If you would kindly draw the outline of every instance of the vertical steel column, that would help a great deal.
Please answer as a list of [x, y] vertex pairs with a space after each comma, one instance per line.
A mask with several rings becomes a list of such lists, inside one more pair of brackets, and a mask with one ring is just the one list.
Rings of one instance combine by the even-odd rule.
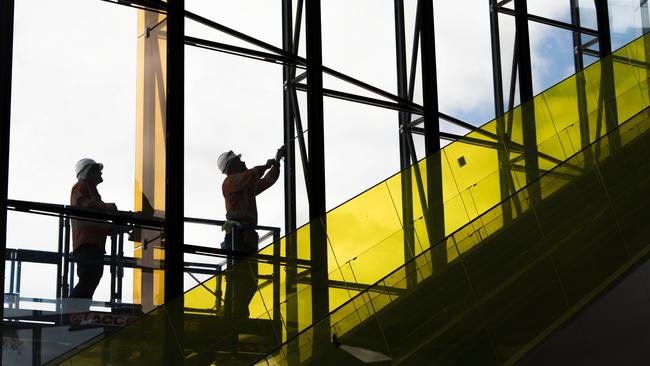
[[650, 14], [648, 14], [648, 0], [640, 0], [639, 2], [639, 6], [641, 9], [641, 25], [643, 34], [650, 32]]
[[116, 294], [117, 276], [116, 258], [117, 252], [117, 235], [111, 235], [110, 238], [110, 267], [109, 265], [111, 282], [110, 283], [110, 298], [109, 300], [111, 308], [115, 308], [114, 307], [116, 303], [116, 299], [115, 292]]
[[[648, 0], [640, 0], [640, 9], [642, 25], [642, 31], [644, 35], [650, 32], [650, 15], [648, 5]], [[644, 54], [646, 63], [650, 58], [650, 37], [644, 37]], [[650, 80], [648, 82], [650, 85]]]
[[171, 365], [183, 364], [183, 312], [184, 308], [183, 299], [183, 254], [184, 234], [183, 230], [184, 212], [184, 0], [169, 0], [167, 8], [167, 52], [166, 129], [166, 151], [165, 220], [166, 231], [165, 244], [165, 301], [168, 305], [167, 310], [174, 334], [166, 333], [166, 344], [168, 352], [166, 362]]
[[[286, 286], [285, 290], [287, 299], [286, 314], [287, 340], [298, 334], [298, 304], [296, 296], [297, 292], [297, 284], [296, 280], [297, 272], [296, 262], [297, 256], [297, 239], [295, 233], [297, 223], [296, 216], [296, 177], [295, 164], [296, 160], [294, 135], [295, 135], [294, 115], [292, 105], [292, 98], [295, 91], [292, 81], [295, 71], [295, 67], [284, 65], [283, 72], [284, 89], [283, 93], [284, 125], [284, 143], [286, 150], [284, 178], [286, 253], [287, 260], [286, 269]], [[293, 53], [293, 27], [292, 0], [282, 0], [282, 22], [283, 50]], [[289, 355], [297, 355], [299, 348], [292, 345], [297, 342], [291, 342]], [[289, 363], [294, 364], [296, 360], [290, 359]]]
[[[410, 165], [410, 161], [409, 144], [408, 140], [410, 132], [407, 126], [409, 122], [410, 114], [400, 110], [398, 127], [399, 135], [400, 165], [401, 175], [402, 221], [402, 225], [404, 233], [404, 259], [406, 263], [415, 256], [415, 246], [413, 222], [412, 181]], [[408, 88], [406, 52], [405, 27], [404, 4], [404, 0], [394, 0], [396, 48], [397, 84], [398, 92], [398, 96], [408, 100]], [[416, 270], [414, 264], [410, 263], [407, 267], [407, 287], [412, 288], [417, 284]]]
[[59, 222], [58, 239], [57, 252], [58, 256], [57, 261], [57, 273], [56, 308], [56, 312], [60, 312], [62, 303], [61, 300], [64, 296], [63, 295], [62, 287], [63, 279], [63, 265], [64, 251], [63, 246], [64, 240], [63, 236], [64, 230], [64, 218], [63, 214], [59, 214]]
[[[426, 214], [429, 218], [427, 222], [427, 229], [430, 245], [433, 246], [444, 238], [445, 234], [444, 219], [444, 210], [442, 196], [442, 178], [439, 130], [439, 116], [436, 61], [435, 48], [435, 34], [433, 0], [420, 0], [418, 4], [421, 18], [421, 53], [424, 118], [426, 166], [427, 196], [428, 208]], [[444, 265], [447, 261], [446, 245], [438, 245], [434, 247], [433, 258], [434, 266]]]
[[42, 365], [42, 356], [41, 358], [42, 350], [42, 328], [37, 324], [32, 331], [32, 365], [37, 366]]
[[[411, 55], [411, 61], [409, 73], [408, 90], [408, 100], [412, 102], [414, 96], [416, 80], [416, 76], [418, 61], [418, 53], [420, 40], [421, 26], [422, 22], [420, 0], [416, 4], [415, 24], [414, 25], [412, 50]], [[406, 150], [409, 152], [415, 178], [420, 204], [423, 212], [428, 213], [428, 207], [426, 194], [419, 163], [418, 162], [416, 149], [413, 141], [412, 132], [404, 135], [407, 146]], [[429, 223], [429, 214], [424, 215], [425, 226], [428, 231], [431, 226]], [[407, 120], [410, 120], [411, 114], [407, 113]]]
[[[573, 34], [574, 60], [574, 68], [576, 75], [576, 85], [578, 108], [580, 125], [581, 145], [580, 149], [585, 149], [590, 143], [590, 129], [587, 110], [586, 87], [586, 81], [584, 73], [580, 72], [584, 69], [582, 34], [574, 31]], [[570, 0], [571, 12], [571, 21], [574, 26], [579, 27], [581, 23], [580, 19], [579, 0]], [[592, 160], [588, 158], [584, 160], [588, 165]], [[590, 154], [590, 150], [585, 150], [585, 154]]]
[[117, 294], [117, 299], [122, 303], [123, 284], [124, 270], [124, 234], [120, 234], [119, 237], [118, 249], [118, 253], [117, 257], [119, 260], [118, 271]]
[[[310, 0], [305, 3], [307, 74], [308, 85], [307, 90], [308, 123], [309, 133], [309, 154], [310, 197], [309, 212], [311, 224], [310, 229], [311, 248], [312, 298], [312, 316], [314, 321], [324, 318], [329, 312], [327, 246], [325, 213], [326, 207], [324, 140], [323, 93], [322, 60], [321, 17], [320, 0]], [[314, 335], [314, 347], [321, 347], [329, 342], [329, 327], [327, 323], [318, 327]]]
[[495, 110], [496, 117], [504, 114], [504, 107], [503, 84], [500, 39], [500, 35], [498, 19], [498, 9], [497, 0], [489, 0], [490, 14], [491, 42], [493, 81], [493, 86]]
[[[291, 103], [291, 93], [294, 85], [291, 83], [292, 69], [296, 68], [285, 64], [283, 71], [283, 86], [284, 84], [283, 97], [284, 127], [284, 145], [287, 149], [284, 167], [285, 219], [285, 234], [292, 232], [296, 229], [296, 191], [295, 187], [296, 183], [295, 164], [295, 145], [294, 138], [295, 134], [294, 115]], [[283, 50], [287, 52], [293, 52], [293, 31], [292, 0], [282, 0]]]
[[601, 61], [600, 108], [603, 108], [603, 112], [605, 116], [605, 121], [606, 131], [612, 131], [608, 136], [608, 139], [611, 151], [617, 151], [621, 146], [619, 131], [614, 131], [618, 124], [618, 115], [616, 101], [613, 61], [606, 57], [612, 53], [610, 26], [609, 21], [608, 0], [595, 0], [599, 40], [599, 54]]
[[62, 297], [68, 299], [71, 288], [71, 280], [69, 279], [73, 277], [74, 268], [71, 268], [72, 264], [70, 260], [70, 228], [71, 230], [70, 218], [66, 216], [64, 219], [64, 246], [63, 269], [63, 290]]
[[[9, 162], [9, 154], [11, 110], [12, 72], [13, 48], [14, 10], [14, 0], [4, 0], [0, 2], [0, 252], [2, 256], [0, 263], [0, 273], [4, 279], [5, 274], [6, 236]], [[4, 318], [4, 281], [3, 279], [0, 283], [0, 294], [2, 297], [2, 306], [0, 306], [0, 323]], [[2, 350], [0, 347], [0, 363], [2, 363]]]
[[505, 199], [509, 197], [511, 190], [510, 186], [511, 174], [509, 167], [509, 153], [507, 148], [509, 139], [506, 128], [506, 122], [504, 114], [503, 80], [502, 71], [501, 53], [498, 11], [498, 5], [496, 0], [490, 0], [489, 6], [490, 10], [491, 44], [493, 80], [494, 103], [497, 126], [497, 134], [500, 140], [501, 148], [498, 152], [500, 190], [503, 207], [503, 216], [504, 222], [509, 223], [512, 219], [512, 212], [510, 206], [510, 201]]
[[[533, 97], [533, 85], [528, 21], [527, 0], [515, 0], [515, 10], [516, 44], [518, 60], [519, 82], [520, 101], [522, 110], [522, 129], [524, 150], [524, 156], [527, 184], [532, 182], [539, 176], [539, 166], [537, 150], [535, 113], [532, 101]], [[541, 200], [541, 192], [533, 187], [531, 196], [534, 202]]]
[[608, 1], [606, 0], [595, 0], [599, 42], [599, 52], [601, 59], [610, 54], [612, 50], [611, 41], [611, 37], [609, 20]]
[[276, 345], [280, 346], [283, 342], [283, 323], [281, 315], [281, 253], [280, 230], [279, 228], [273, 230], [273, 286], [272, 284], [273, 302], [272, 321], [274, 333], [276, 337]]

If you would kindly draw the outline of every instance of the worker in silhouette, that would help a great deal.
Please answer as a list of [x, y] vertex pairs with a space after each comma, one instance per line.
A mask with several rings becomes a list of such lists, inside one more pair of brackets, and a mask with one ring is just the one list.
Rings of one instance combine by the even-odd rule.
[[[70, 299], [81, 299], [68, 309], [72, 312], [79, 312], [88, 311], [94, 293], [102, 277], [104, 268], [103, 260], [106, 240], [110, 230], [110, 225], [96, 222], [78, 219], [72, 219], [72, 228], [73, 256], [77, 262], [77, 274], [80, 279], [70, 293]], [[102, 176], [103, 165], [92, 159], [85, 158], [78, 161], [75, 167], [77, 181], [71, 192], [70, 205], [76, 207], [97, 210], [108, 213], [118, 212], [115, 203], [104, 203], [96, 187], [103, 181]]]
[[[226, 227], [225, 248], [239, 252], [245, 255], [257, 252], [259, 236], [254, 229], [258, 222], [256, 197], [275, 183], [279, 176], [281, 158], [285, 156], [285, 147], [279, 148], [274, 159], [269, 159], [265, 164], [248, 169], [245, 163], [241, 160], [241, 156], [229, 151], [220, 155], [217, 161], [218, 167], [222, 173], [227, 175], [223, 182], [222, 189], [225, 201], [227, 223]], [[258, 267], [256, 260], [245, 260], [232, 268], [227, 279], [225, 306], [225, 315], [236, 321], [249, 318], [248, 306], [254, 295], [257, 288]]]

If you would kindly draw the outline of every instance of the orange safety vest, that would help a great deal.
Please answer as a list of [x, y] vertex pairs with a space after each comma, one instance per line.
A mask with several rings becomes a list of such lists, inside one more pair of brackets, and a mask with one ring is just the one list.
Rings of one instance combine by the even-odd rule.
[[[227, 219], [250, 225], [257, 225], [258, 216], [256, 204], [256, 196], [264, 191], [275, 183], [279, 176], [279, 164], [274, 164], [266, 175], [261, 177], [265, 170], [265, 166], [258, 166], [241, 173], [228, 174], [223, 183], [222, 189], [225, 200], [226, 216]], [[232, 229], [228, 228], [225, 232], [230, 233]]]
[[[86, 220], [71, 219], [72, 227], [73, 252], [77, 250], [81, 245], [90, 244], [99, 246], [103, 249], [105, 249], [106, 238], [108, 234], [108, 225]], [[85, 180], [79, 180], [73, 187], [71, 192], [70, 205], [76, 207], [96, 209], [106, 209], [106, 204], [102, 201], [101, 197], [96, 188], [87, 183]]]

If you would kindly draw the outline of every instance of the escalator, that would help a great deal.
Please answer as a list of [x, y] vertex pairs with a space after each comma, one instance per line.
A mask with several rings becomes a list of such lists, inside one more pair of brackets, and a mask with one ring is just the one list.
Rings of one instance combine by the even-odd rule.
[[[479, 242], [456, 260], [437, 270], [433, 268], [430, 251], [414, 259], [414, 272], [398, 269], [378, 284], [405, 283], [409, 275], [418, 277], [418, 285], [390, 299], [380, 295], [359, 296], [361, 300], [342, 307], [321, 322], [337, 337], [340, 344], [389, 356], [391, 364], [416, 365], [485, 365], [514, 364], [558, 328], [650, 257], [650, 196], [650, 110], [646, 110], [615, 130], [626, 143], [619, 149], [593, 161], [595, 147], [609, 150], [606, 136], [541, 178], [535, 188], [528, 187], [509, 199], [529, 203], [526, 212]], [[308, 354], [308, 364], [362, 364], [354, 355], [331, 343], [313, 347], [306, 339], [321, 326], [317, 323], [296, 349]], [[458, 246], [478, 235], [487, 223], [476, 223], [446, 239]], [[291, 357], [291, 342], [265, 360], [270, 364], [283, 364]], [[552, 175], [568, 171], [567, 164], [584, 167], [584, 172], [567, 182]], [[532, 201], [535, 189], [545, 189], [553, 185], [563, 186], [538, 204]]]
[[[644, 37], [620, 49], [603, 62], [614, 64], [610, 71], [599, 62], [537, 96], [527, 104], [535, 111], [538, 145], [539, 179], [528, 184], [520, 163], [529, 151], [523, 144], [522, 108], [517, 108], [442, 150], [436, 161], [442, 161], [443, 200], [431, 203], [420, 193], [426, 190], [426, 159], [374, 187], [253, 256], [241, 261], [238, 266], [259, 265], [258, 293], [251, 304], [251, 319], [235, 324], [226, 320], [215, 288], [228, 281], [228, 270], [187, 292], [182, 301], [168, 303], [112, 335], [98, 338], [96, 342], [57, 364], [73, 365], [159, 363], [170, 356], [187, 364], [249, 364], [253, 363], [284, 364], [356, 362], [349, 347], [378, 353], [399, 364], [498, 364], [515, 362], [625, 272], [645, 257], [647, 232], [641, 222], [649, 216], [644, 210], [650, 202], [643, 194], [650, 176], [650, 141], [647, 136], [650, 103]], [[310, 231], [327, 223], [330, 316], [316, 320], [311, 313], [312, 295], [309, 251]], [[425, 212], [434, 205], [444, 209], [446, 240], [435, 244], [429, 240]], [[337, 334], [338, 342], [313, 343], [315, 333]], [[405, 197], [411, 199], [412, 222], [404, 222]], [[612, 72], [617, 85], [609, 87], [603, 81], [607, 72]], [[508, 198], [503, 200], [503, 171], [508, 175]], [[607, 132], [605, 119], [618, 120], [618, 127]], [[583, 93], [586, 106], [580, 111], [576, 102], [578, 93]], [[406, 194], [402, 178], [406, 175], [412, 178]], [[500, 122], [508, 126], [506, 135], [498, 133]], [[585, 147], [585, 125], [590, 143]]]

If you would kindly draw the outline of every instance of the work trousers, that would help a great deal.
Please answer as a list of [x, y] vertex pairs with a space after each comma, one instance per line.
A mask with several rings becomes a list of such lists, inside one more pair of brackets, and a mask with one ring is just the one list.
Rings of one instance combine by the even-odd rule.
[[102, 277], [104, 269], [103, 263], [104, 249], [96, 244], [83, 244], [72, 253], [77, 261], [77, 274], [79, 281], [70, 293], [70, 298], [75, 298], [92, 299], [95, 291]]
[[[255, 294], [257, 288], [258, 266], [256, 259], [244, 258], [237, 258], [229, 261], [230, 267], [226, 272], [225, 314], [227, 318], [237, 321], [249, 318], [249, 304]], [[258, 234], [253, 230], [243, 230], [239, 229], [225, 236], [225, 248], [239, 252], [250, 254], [256, 253], [257, 247]]]

